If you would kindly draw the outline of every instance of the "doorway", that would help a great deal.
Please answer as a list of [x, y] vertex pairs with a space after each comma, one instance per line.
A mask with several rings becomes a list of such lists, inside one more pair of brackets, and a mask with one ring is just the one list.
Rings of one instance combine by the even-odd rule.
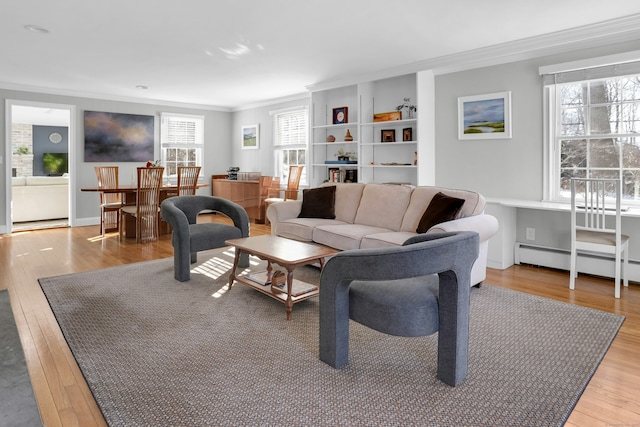
[[7, 100], [6, 107], [7, 151], [7, 173], [6, 204], [7, 232], [56, 227], [67, 227], [73, 225], [73, 200], [75, 152], [73, 117], [74, 106], [14, 100]]

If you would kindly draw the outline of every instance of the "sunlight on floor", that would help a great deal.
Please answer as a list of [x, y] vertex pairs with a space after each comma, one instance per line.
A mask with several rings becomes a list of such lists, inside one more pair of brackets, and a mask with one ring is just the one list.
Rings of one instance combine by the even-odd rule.
[[[218, 256], [211, 258], [200, 265], [192, 269], [190, 273], [203, 275], [212, 279], [217, 279], [224, 276], [229, 276], [233, 267], [233, 261], [235, 257], [235, 252], [233, 248], [223, 251], [223, 255], [230, 258], [228, 260], [217, 257]], [[229, 290], [228, 282], [211, 296], [215, 298], [219, 298]], [[251, 256], [249, 258], [250, 266], [255, 266], [259, 264], [260, 261], [257, 257]], [[237, 274], [244, 274], [251, 271], [247, 268]]]

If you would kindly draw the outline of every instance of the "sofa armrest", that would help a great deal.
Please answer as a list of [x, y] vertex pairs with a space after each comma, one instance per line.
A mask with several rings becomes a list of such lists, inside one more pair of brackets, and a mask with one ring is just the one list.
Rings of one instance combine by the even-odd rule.
[[479, 234], [479, 241], [484, 242], [488, 240], [498, 232], [498, 222], [496, 218], [487, 214], [480, 214], [472, 216], [444, 222], [436, 225], [430, 228], [427, 233], [451, 232], [468, 231], [473, 231]]
[[302, 205], [302, 200], [286, 200], [288, 201], [277, 202], [269, 205], [266, 212], [266, 216], [271, 224], [272, 234], [277, 234], [278, 224], [283, 221], [294, 218], [297, 218], [301, 211]]

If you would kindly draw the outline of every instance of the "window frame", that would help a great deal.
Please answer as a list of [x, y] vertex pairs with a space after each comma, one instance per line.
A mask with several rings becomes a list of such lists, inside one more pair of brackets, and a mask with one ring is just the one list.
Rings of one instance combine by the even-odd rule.
[[[308, 187], [309, 183], [308, 173], [309, 167], [309, 143], [310, 139], [309, 110], [309, 106], [298, 106], [269, 112], [272, 117], [273, 131], [274, 169], [276, 176], [280, 177], [281, 187], [287, 187], [289, 166], [294, 165], [299, 165], [304, 166], [300, 181], [300, 187]], [[304, 135], [305, 143], [280, 143], [279, 138], [279, 118], [280, 116], [303, 112], [305, 117], [304, 132], [300, 133]], [[298, 162], [294, 164], [283, 161], [284, 152], [304, 150], [305, 155], [304, 163]], [[300, 156], [297, 153], [296, 157]]]
[[[640, 98], [632, 101], [621, 99], [603, 104], [594, 103], [591, 94], [592, 83], [607, 80], [616, 80], [619, 85], [620, 80], [631, 77], [640, 78], [640, 74], [636, 72], [627, 74], [599, 75], [594, 78], [587, 78], [575, 79], [564, 82], [546, 82], [543, 86], [543, 109], [544, 125], [543, 132], [545, 140], [544, 149], [545, 158], [543, 176], [544, 201], [570, 203], [570, 193], [562, 189], [562, 141], [584, 139], [589, 147], [589, 142], [605, 139], [618, 140], [620, 145], [618, 154], [620, 161], [617, 167], [611, 167], [607, 168], [588, 165], [585, 166], [586, 175], [592, 178], [591, 171], [603, 172], [607, 170], [616, 171], [619, 177], [624, 177], [626, 172], [640, 169], [628, 166], [623, 162], [624, 156], [624, 140], [631, 138], [640, 138], [640, 134], [636, 133], [613, 132], [606, 134], [593, 133], [591, 127], [590, 110], [603, 106], [614, 106], [621, 109], [624, 105], [632, 104], [640, 108]], [[579, 84], [586, 85], [589, 99], [579, 105], [585, 109], [584, 118], [584, 133], [580, 135], [562, 135], [562, 114], [561, 99], [559, 94], [562, 86], [568, 84]], [[631, 206], [640, 206], [640, 198], [636, 199], [624, 198], [624, 204]]]
[[[165, 179], [177, 181], [177, 165], [175, 174], [169, 174], [168, 162], [175, 162], [167, 160], [167, 149], [194, 149], [196, 158], [194, 166], [200, 166], [201, 170], [197, 181], [201, 182], [204, 178], [204, 127], [205, 117], [201, 115], [197, 115], [163, 112], [161, 116], [160, 143], [160, 156], [162, 165], [165, 167]], [[173, 143], [168, 141], [170, 132], [169, 123], [172, 120], [179, 120], [193, 122], [195, 125], [194, 136], [196, 140], [192, 143]]]

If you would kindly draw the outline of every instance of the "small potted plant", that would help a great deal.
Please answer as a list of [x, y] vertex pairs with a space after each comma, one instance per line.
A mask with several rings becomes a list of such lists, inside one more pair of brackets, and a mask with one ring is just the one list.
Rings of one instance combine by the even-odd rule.
[[[399, 111], [403, 112], [403, 119], [409, 119], [413, 118], [414, 114], [417, 110], [416, 106], [411, 104], [410, 105], [411, 99], [407, 97], [405, 97], [402, 104], [396, 107], [396, 110]], [[406, 118], [405, 116], [406, 113]]]

